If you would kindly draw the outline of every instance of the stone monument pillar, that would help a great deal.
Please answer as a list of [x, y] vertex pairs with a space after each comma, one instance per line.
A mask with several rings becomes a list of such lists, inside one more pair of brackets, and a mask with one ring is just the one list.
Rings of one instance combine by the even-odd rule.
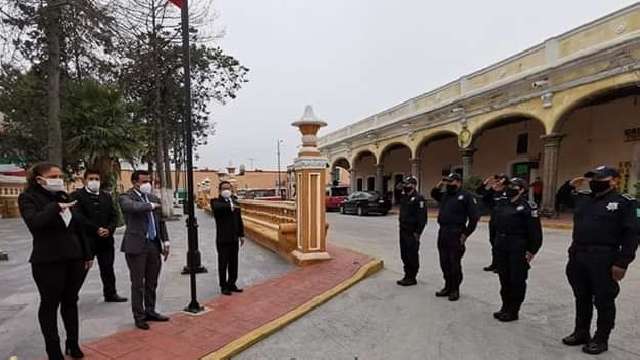
[[293, 123], [292, 126], [298, 127], [302, 135], [302, 145], [293, 166], [297, 189], [296, 203], [297, 207], [297, 248], [291, 253], [298, 264], [302, 264], [331, 258], [326, 249], [326, 224], [325, 195], [327, 159], [322, 157], [317, 147], [317, 139], [316, 135], [320, 128], [328, 124], [316, 117], [311, 106], [307, 106], [301, 119]]

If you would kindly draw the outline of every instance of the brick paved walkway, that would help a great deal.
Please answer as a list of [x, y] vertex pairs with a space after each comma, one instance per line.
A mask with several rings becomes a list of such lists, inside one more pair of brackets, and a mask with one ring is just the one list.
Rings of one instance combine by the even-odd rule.
[[231, 296], [220, 296], [203, 303], [211, 311], [199, 316], [191, 316], [183, 313], [173, 314], [169, 323], [150, 323], [152, 329], [147, 331], [135, 329], [119, 332], [96, 341], [81, 345], [87, 359], [134, 359], [138, 360], [151, 359], [155, 360], [170, 359], [197, 359], [215, 351], [265, 324], [281, 317], [316, 297], [334, 288], [353, 276], [358, 270], [374, 259], [362, 254], [334, 246], [328, 246], [333, 259], [326, 262], [295, 269], [286, 274], [245, 289], [244, 293]]

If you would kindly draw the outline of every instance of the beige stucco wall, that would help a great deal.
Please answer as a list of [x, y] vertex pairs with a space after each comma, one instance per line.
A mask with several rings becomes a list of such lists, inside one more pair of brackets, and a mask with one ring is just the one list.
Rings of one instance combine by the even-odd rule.
[[375, 175], [376, 167], [376, 162], [374, 156], [368, 154], [363, 155], [355, 161], [356, 176], [356, 180], [360, 178], [364, 180], [362, 180], [363, 185], [363, 189], [366, 190], [367, 178]]
[[[473, 169], [472, 174], [483, 178], [495, 174], [503, 173], [512, 176], [512, 164], [519, 162], [535, 161], [539, 161], [541, 166], [543, 148], [543, 144], [540, 137], [544, 134], [544, 126], [534, 118], [517, 123], [507, 124], [490, 129], [483, 132], [476, 138], [474, 146], [478, 149], [474, 155]], [[528, 154], [517, 154], [517, 140], [518, 134], [528, 133]]]
[[624, 129], [640, 127], [640, 98], [635, 96], [629, 96], [610, 103], [580, 109], [571, 114], [558, 129], [565, 135], [560, 147], [558, 179], [560, 183], [572, 178], [583, 174], [586, 170], [602, 164], [619, 167], [625, 162], [632, 163], [629, 190], [633, 192], [632, 184], [638, 181], [639, 164], [633, 162], [634, 153], [640, 153], [640, 142], [624, 142]]

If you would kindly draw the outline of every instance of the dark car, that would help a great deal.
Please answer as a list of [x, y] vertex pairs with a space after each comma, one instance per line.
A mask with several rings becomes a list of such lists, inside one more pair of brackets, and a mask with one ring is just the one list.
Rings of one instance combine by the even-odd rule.
[[375, 213], [383, 215], [387, 215], [391, 207], [391, 202], [383, 197], [377, 192], [369, 191], [371, 192], [355, 192], [348, 197], [341, 205], [340, 210], [341, 214], [356, 214], [360, 216]]

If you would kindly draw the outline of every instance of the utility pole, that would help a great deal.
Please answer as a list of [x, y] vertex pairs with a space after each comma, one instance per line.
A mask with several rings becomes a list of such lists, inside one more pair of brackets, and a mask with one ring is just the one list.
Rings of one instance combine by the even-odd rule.
[[278, 177], [277, 186], [278, 196], [282, 198], [281, 183], [281, 155], [280, 146], [283, 141], [284, 140], [279, 139], [277, 142], [277, 157]]

